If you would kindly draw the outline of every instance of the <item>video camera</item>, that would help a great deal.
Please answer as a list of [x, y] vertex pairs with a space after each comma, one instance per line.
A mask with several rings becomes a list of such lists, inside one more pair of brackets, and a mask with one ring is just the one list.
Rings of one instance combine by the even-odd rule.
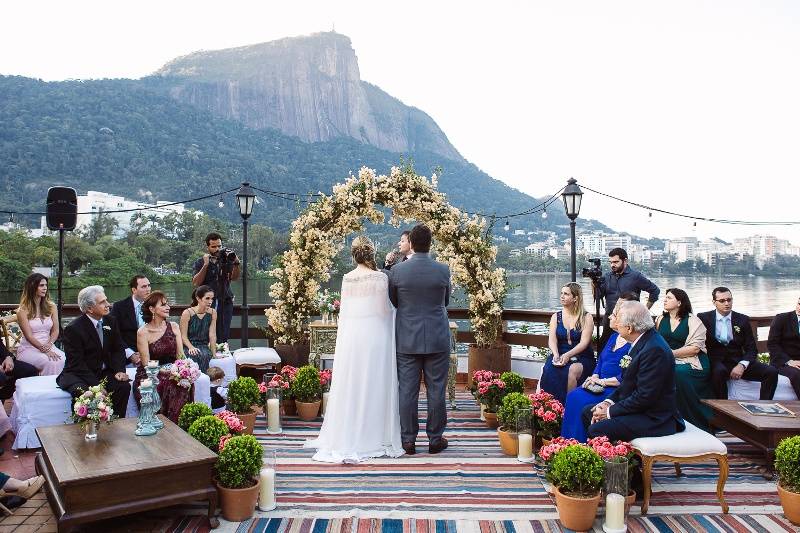
[[237, 256], [234, 250], [230, 248], [223, 248], [219, 250], [218, 255], [219, 260], [223, 263], [226, 262], [234, 262]]
[[587, 268], [586, 267], [582, 269], [582, 276], [587, 277], [591, 279], [593, 283], [598, 283], [601, 278], [602, 278], [603, 274], [601, 266], [601, 259], [597, 258], [592, 258], [587, 261], [593, 265]]

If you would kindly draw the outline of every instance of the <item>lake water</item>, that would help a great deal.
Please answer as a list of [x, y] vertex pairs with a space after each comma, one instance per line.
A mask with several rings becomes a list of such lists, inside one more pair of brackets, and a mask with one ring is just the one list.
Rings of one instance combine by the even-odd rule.
[[[777, 313], [792, 310], [800, 294], [800, 279], [791, 278], [735, 277], [720, 278], [709, 276], [655, 276], [651, 278], [662, 291], [662, 298], [666, 288], [677, 287], [684, 289], [691, 299], [695, 312], [712, 309], [711, 290], [720, 284], [729, 287], [733, 292], [735, 310], [753, 316], [773, 315]], [[510, 288], [504, 306], [508, 308], [541, 309], [558, 309], [559, 303], [558, 298], [560, 287], [571, 280], [568, 273], [543, 273], [539, 274], [509, 274]], [[153, 287], [166, 292], [171, 302], [190, 304], [191, 284], [187, 282]], [[249, 303], [271, 301], [268, 292], [271, 280], [251, 280], [248, 284]], [[130, 293], [128, 287], [108, 287], [107, 292], [110, 302], [122, 299]], [[0, 303], [14, 303], [19, 301], [19, 293], [0, 292]], [[64, 289], [64, 303], [76, 303], [78, 289]], [[466, 307], [466, 301], [462, 292], [455, 292], [451, 307]], [[240, 303], [242, 284], [234, 282], [232, 286], [238, 303]], [[586, 293], [591, 295], [591, 286], [587, 279], [580, 279]], [[333, 278], [330, 287], [338, 289], [342, 278]], [[660, 302], [653, 307], [654, 312], [662, 310]], [[593, 310], [593, 302], [587, 301], [587, 309]], [[53, 290], [51, 298], [56, 299]]]

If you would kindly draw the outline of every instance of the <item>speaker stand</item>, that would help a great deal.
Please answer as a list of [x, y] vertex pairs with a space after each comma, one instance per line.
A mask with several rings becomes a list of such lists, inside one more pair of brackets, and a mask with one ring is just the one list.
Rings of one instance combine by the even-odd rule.
[[59, 231], [59, 264], [57, 282], [57, 311], [58, 315], [59, 341], [61, 341], [62, 331], [62, 322], [63, 318], [62, 309], [62, 291], [63, 269], [64, 263], [63, 259], [65, 232], [62, 224], [58, 231]]

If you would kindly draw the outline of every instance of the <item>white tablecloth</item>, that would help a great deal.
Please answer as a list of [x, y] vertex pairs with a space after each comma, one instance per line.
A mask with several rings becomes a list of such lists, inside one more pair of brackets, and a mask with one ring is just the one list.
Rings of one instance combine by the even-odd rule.
[[[47, 375], [16, 380], [16, 390], [13, 397], [14, 403], [11, 414], [11, 426], [16, 436], [12, 449], [41, 447], [35, 429], [39, 427], [69, 423], [68, 419], [71, 409], [71, 399], [69, 393], [58, 388], [55, 375]], [[201, 374], [195, 385], [194, 400], [211, 406], [210, 393], [210, 380], [206, 374]], [[126, 417], [138, 417], [138, 409], [133, 394], [130, 394], [126, 411]], [[125, 369], [132, 381], [135, 376], [136, 368]]]

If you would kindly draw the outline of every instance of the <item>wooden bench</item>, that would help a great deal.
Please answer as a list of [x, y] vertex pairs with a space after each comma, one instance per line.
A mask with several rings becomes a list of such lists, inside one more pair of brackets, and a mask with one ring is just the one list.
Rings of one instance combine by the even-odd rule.
[[728, 476], [728, 466], [727, 449], [724, 443], [714, 436], [687, 422], [685, 431], [672, 435], [660, 437], [649, 437], [634, 439], [631, 443], [636, 453], [642, 459], [642, 471], [644, 492], [641, 510], [642, 516], [648, 511], [651, 488], [652, 464], [657, 461], [666, 461], [673, 462], [675, 466], [676, 476], [681, 476], [680, 463], [695, 463], [715, 460], [719, 467], [719, 476], [717, 484], [717, 496], [724, 513], [728, 513], [729, 507], [724, 498], [724, 486]]
[[22, 332], [17, 323], [17, 314], [12, 314], [0, 318], [0, 335], [5, 346], [12, 354], [16, 352], [19, 344], [22, 338]]

